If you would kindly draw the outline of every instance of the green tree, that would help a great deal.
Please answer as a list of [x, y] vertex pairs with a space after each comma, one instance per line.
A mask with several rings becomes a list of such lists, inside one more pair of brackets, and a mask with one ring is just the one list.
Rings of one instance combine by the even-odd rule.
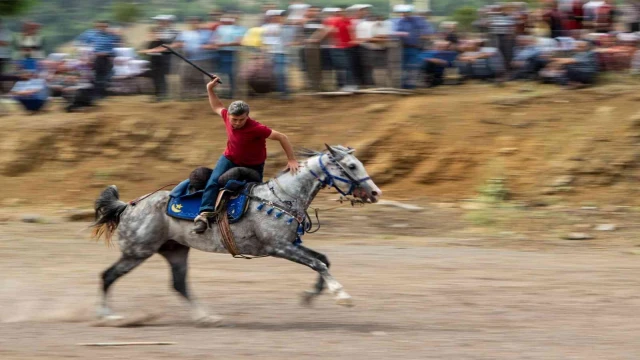
[[126, 24], [132, 23], [136, 21], [142, 14], [142, 10], [138, 4], [134, 2], [118, 1], [113, 4], [112, 9], [113, 17], [115, 21]]
[[22, 14], [30, 8], [34, 1], [32, 0], [0, 0], [0, 16], [14, 16]]
[[452, 20], [458, 22], [458, 28], [462, 31], [470, 31], [472, 27], [472, 23], [477, 19], [477, 9], [471, 6], [463, 6], [455, 9], [452, 16]]

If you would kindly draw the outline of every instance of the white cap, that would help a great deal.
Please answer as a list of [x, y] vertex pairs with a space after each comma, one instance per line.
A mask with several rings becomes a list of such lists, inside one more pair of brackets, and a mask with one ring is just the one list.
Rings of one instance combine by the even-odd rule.
[[280, 16], [284, 14], [285, 12], [285, 10], [269, 10], [264, 14], [267, 16]]
[[351, 10], [356, 11], [372, 7], [372, 5], [368, 4], [355, 4], [347, 8], [346, 9], [346, 10], [351, 11]]
[[393, 7], [393, 11], [399, 13], [413, 12], [413, 7], [412, 5], [404, 4], [398, 4]]
[[327, 7], [322, 9], [322, 12], [329, 13], [337, 12], [342, 11], [342, 9], [337, 7]]
[[152, 20], [161, 21], [175, 21], [176, 17], [173, 15], [158, 15], [154, 17], [153, 16]]
[[311, 6], [308, 4], [292, 4], [287, 8], [290, 10], [305, 10], [309, 8]]

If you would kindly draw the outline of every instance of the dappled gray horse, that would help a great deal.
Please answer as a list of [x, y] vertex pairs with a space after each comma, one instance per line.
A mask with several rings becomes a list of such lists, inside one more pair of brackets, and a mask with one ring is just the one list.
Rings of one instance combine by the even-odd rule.
[[[327, 146], [328, 152], [322, 153], [317, 152], [307, 153], [308, 157], [297, 174], [283, 173], [266, 183], [253, 187], [247, 212], [239, 222], [230, 225], [239, 252], [246, 255], [279, 257], [307, 266], [319, 273], [319, 277], [312, 291], [306, 292], [303, 300], [308, 304], [326, 288], [335, 296], [338, 304], [349, 306], [352, 300], [340, 283], [331, 276], [328, 270], [330, 265], [326, 256], [299, 244], [299, 230], [305, 228], [307, 219], [306, 211], [318, 192], [325, 187], [332, 187], [344, 195], [351, 195], [367, 202], [377, 202], [382, 193], [369, 177], [363, 165], [353, 154], [354, 150], [340, 146]], [[107, 242], [118, 229], [118, 243], [123, 256], [102, 274], [103, 284], [99, 317], [108, 320], [121, 318], [112, 313], [108, 305], [108, 290], [115, 281], [132, 270], [154, 254], [159, 253], [169, 262], [172, 271], [174, 288], [191, 304], [194, 321], [205, 324], [216, 323], [220, 318], [207, 314], [194, 300], [187, 290], [186, 280], [188, 252], [192, 248], [208, 252], [227, 253], [218, 228], [213, 226], [200, 236], [192, 232], [193, 222], [175, 219], [165, 213], [169, 199], [169, 191], [157, 192], [133, 206], [119, 200], [118, 190], [114, 185], [104, 190], [96, 202], [96, 221], [93, 225], [95, 237], [105, 236]], [[259, 211], [266, 204], [283, 210], [297, 221], [284, 221], [266, 211]]]

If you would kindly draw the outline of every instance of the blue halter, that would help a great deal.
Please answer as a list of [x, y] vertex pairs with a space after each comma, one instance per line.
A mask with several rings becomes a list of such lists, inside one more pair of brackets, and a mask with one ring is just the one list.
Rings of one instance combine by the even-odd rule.
[[[352, 195], [353, 191], [364, 181], [370, 180], [370, 177], [363, 178], [358, 180], [349, 173], [339, 162], [334, 159], [329, 155], [331, 160], [334, 164], [338, 165], [346, 179], [342, 177], [331, 174], [328, 170], [324, 164], [322, 160], [323, 154], [319, 158], [319, 162], [321, 169], [327, 177], [323, 180], [312, 170], [310, 170], [311, 174], [319, 181], [324, 185], [322, 186], [327, 186], [335, 188], [341, 195], [346, 196]], [[349, 190], [346, 192], [342, 191], [337, 185], [336, 187], [336, 181], [343, 182], [349, 184]]]

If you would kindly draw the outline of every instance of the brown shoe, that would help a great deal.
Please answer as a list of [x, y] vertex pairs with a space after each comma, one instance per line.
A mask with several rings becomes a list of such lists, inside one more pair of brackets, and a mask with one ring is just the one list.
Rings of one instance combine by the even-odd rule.
[[194, 219], [195, 224], [193, 230], [195, 233], [200, 234], [204, 233], [207, 229], [208, 228], [209, 220], [210, 219], [214, 216], [212, 212], [204, 212], [200, 214]]

